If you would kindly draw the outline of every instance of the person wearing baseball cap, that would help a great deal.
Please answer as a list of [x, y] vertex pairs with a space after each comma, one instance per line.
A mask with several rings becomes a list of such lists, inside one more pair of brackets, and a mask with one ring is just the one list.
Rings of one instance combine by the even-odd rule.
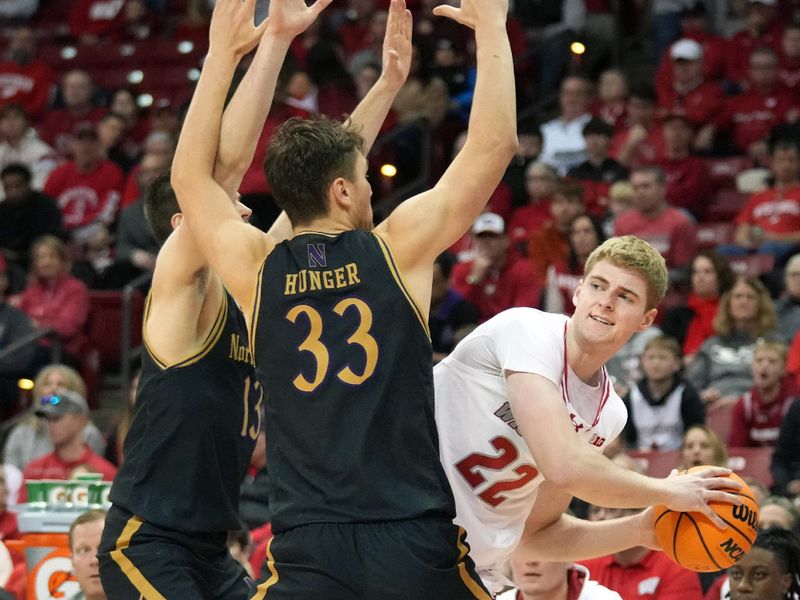
[[[101, 473], [105, 481], [112, 481], [116, 474], [116, 467], [92, 451], [84, 441], [83, 430], [89, 419], [89, 408], [86, 400], [81, 394], [60, 387], [57, 393], [34, 399], [36, 415], [46, 419], [48, 432], [55, 451], [29, 463], [22, 472], [25, 480], [53, 479], [60, 480], [70, 479], [72, 472], [78, 467], [87, 467], [90, 471]], [[23, 489], [21, 501], [25, 500], [26, 493]]]
[[506, 232], [505, 221], [501, 216], [494, 213], [483, 213], [477, 217], [471, 229], [475, 244], [475, 255], [473, 259], [455, 266], [451, 275], [453, 288], [467, 300], [478, 307], [481, 322], [506, 309], [517, 306], [539, 307], [542, 290], [534, 276], [531, 264], [525, 259], [509, 251], [509, 238]]
[[658, 104], [661, 111], [682, 111], [691, 123], [699, 127], [713, 119], [721, 109], [725, 93], [718, 82], [704, 80], [704, 51], [700, 43], [694, 39], [684, 38], [674, 42], [669, 51], [672, 75], [671, 82], [667, 85], [660, 81], [658, 87]]

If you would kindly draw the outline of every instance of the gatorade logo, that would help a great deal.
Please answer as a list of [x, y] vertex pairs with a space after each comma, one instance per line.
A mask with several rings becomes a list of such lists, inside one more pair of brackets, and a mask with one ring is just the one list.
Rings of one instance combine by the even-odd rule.
[[72, 565], [68, 548], [58, 548], [45, 557], [36, 567], [32, 575], [36, 598], [40, 600], [63, 600], [79, 592], [80, 587], [72, 572]]

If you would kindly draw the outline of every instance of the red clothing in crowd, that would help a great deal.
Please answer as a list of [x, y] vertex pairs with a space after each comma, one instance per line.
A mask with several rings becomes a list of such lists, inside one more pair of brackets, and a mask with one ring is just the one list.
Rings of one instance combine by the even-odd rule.
[[735, 219], [737, 225], [744, 223], [760, 227], [763, 231], [778, 234], [794, 233], [800, 230], [800, 186], [795, 186], [786, 190], [780, 190], [776, 188], [772, 188], [752, 194], [743, 208]]
[[773, 50], [777, 55], [781, 54], [780, 44], [783, 33], [783, 26], [777, 21], [768, 31], [756, 37], [747, 29], [741, 30], [728, 40], [726, 51], [726, 78], [732, 81], [742, 83], [747, 80], [747, 72], [749, 68], [749, 61], [751, 53], [759, 47], [767, 47]]
[[127, 0], [76, 0], [70, 12], [69, 19], [71, 36], [78, 37], [86, 34], [101, 37], [111, 33], [124, 26], [125, 19], [124, 8]]
[[684, 212], [669, 206], [664, 212], [652, 219], [646, 217], [638, 210], [628, 210], [617, 217], [614, 224], [614, 236], [635, 235], [647, 241], [659, 252], [665, 257], [668, 268], [681, 267], [689, 264], [696, 254], [697, 241], [696, 236], [696, 226]]
[[[702, 58], [703, 62], [703, 77], [705, 81], [718, 81], [723, 77], [725, 69], [725, 60], [727, 43], [724, 38], [702, 31], [683, 31], [682, 38], [694, 40], [700, 44], [703, 52]], [[673, 67], [673, 61], [669, 53], [665, 51], [656, 73], [656, 86], [659, 99], [671, 88], [674, 82]]]
[[94, 170], [84, 173], [79, 172], [75, 163], [70, 161], [56, 168], [49, 176], [44, 188], [44, 193], [55, 199], [62, 213], [64, 226], [71, 230], [99, 221], [108, 224], [115, 220], [119, 209], [119, 201], [124, 179], [123, 171], [114, 163], [108, 160], [102, 160]]
[[73, 356], [78, 356], [85, 341], [83, 330], [89, 315], [89, 293], [84, 283], [69, 274], [63, 274], [52, 284], [34, 278], [18, 297], [18, 305], [37, 325], [55, 330], [64, 344], [67, 352]]
[[55, 149], [60, 156], [66, 157], [71, 155], [70, 141], [72, 132], [78, 124], [86, 122], [98, 123], [106, 113], [106, 108], [94, 107], [87, 112], [78, 114], [66, 109], [56, 109], [48, 112], [42, 123], [37, 129], [41, 139]]
[[45, 111], [49, 102], [51, 88], [53, 84], [53, 71], [47, 64], [37, 61], [25, 66], [9, 61], [2, 61], [0, 65], [0, 106], [5, 106], [9, 104], [18, 104], [26, 111], [32, 120], [38, 121]]
[[[112, 464], [93, 452], [87, 445], [84, 452], [77, 460], [67, 462], [61, 459], [56, 452], [52, 452], [40, 458], [30, 462], [23, 471], [23, 478], [37, 480], [49, 479], [60, 480], [68, 480], [76, 467], [85, 466], [93, 472], [102, 473], [104, 481], [113, 481], [118, 469]], [[24, 485], [20, 490], [20, 502], [24, 502], [27, 498], [27, 490]]]
[[482, 281], [472, 284], [468, 283], [467, 279], [472, 269], [472, 261], [456, 264], [451, 275], [453, 289], [461, 294], [465, 299], [479, 308], [481, 322], [505, 310], [514, 307], [539, 307], [542, 289], [534, 275], [530, 263], [526, 260], [510, 256], [499, 271], [490, 271]]
[[683, 345], [683, 352], [686, 357], [695, 354], [706, 340], [716, 334], [713, 326], [713, 322], [718, 310], [719, 302], [719, 297], [709, 298], [701, 298], [691, 293], [687, 300], [688, 307], [694, 312], [694, 316], [688, 325]]
[[512, 246], [516, 247], [520, 245], [525, 247], [532, 234], [550, 220], [550, 199], [544, 199], [536, 203], [530, 203], [519, 207], [513, 210], [507, 229]]
[[0, 512], [0, 540], [15, 540], [20, 539], [21, 536], [18, 527], [17, 513], [7, 510]]
[[573, 299], [574, 293], [579, 284], [583, 274], [582, 267], [579, 273], [573, 272], [565, 262], [554, 265], [556, 276], [556, 283], [563, 302], [563, 314], [570, 316], [574, 313], [575, 307], [573, 303]]
[[729, 131], [732, 141], [741, 151], [746, 152], [753, 143], [760, 141], [765, 141], [773, 127], [786, 121], [788, 112], [795, 106], [791, 94], [786, 90], [781, 88], [770, 94], [763, 94], [756, 91], [751, 91], [726, 99], [716, 125], [721, 129]]
[[729, 447], [749, 447], [774, 446], [778, 437], [780, 426], [786, 413], [796, 398], [790, 393], [794, 387], [789, 381], [783, 381], [777, 400], [765, 404], [755, 386], [738, 399], [732, 410], [731, 419], [731, 428], [727, 442]]
[[[661, 126], [655, 125], [649, 129], [647, 137], [643, 142], [639, 144], [633, 154], [631, 161], [625, 166], [636, 167], [655, 163], [663, 157], [665, 153], [665, 143]], [[626, 127], [616, 132], [612, 138], [610, 150], [610, 156], [615, 159], [619, 160], [619, 153], [628, 137], [630, 128]]]
[[673, 207], [686, 209], [694, 215], [699, 221], [703, 220], [713, 189], [711, 184], [710, 171], [706, 162], [699, 158], [692, 156], [679, 159], [671, 159], [665, 158], [658, 163], [664, 172], [666, 179], [666, 195], [668, 203]]
[[617, 592], [626, 600], [650, 600], [654, 598], [661, 600], [701, 600], [703, 596], [698, 574], [685, 569], [673, 562], [662, 552], [650, 551], [642, 560], [635, 564], [623, 566], [619, 563], [614, 555], [588, 560], [583, 560], [579, 563], [586, 566], [592, 575], [592, 579], [604, 586]]
[[795, 59], [781, 55], [780, 60], [780, 66], [779, 75], [781, 83], [797, 98], [800, 93], [800, 59]]
[[692, 124], [698, 127], [703, 126], [717, 116], [722, 107], [724, 100], [724, 92], [717, 82], [701, 82], [691, 90], [684, 92], [677, 91], [673, 85], [659, 92], [658, 99], [659, 108], [664, 112], [678, 112], [685, 115]]
[[614, 127], [615, 130], [623, 127], [627, 116], [627, 112], [625, 103], [610, 105], [597, 100], [590, 108], [590, 112], [594, 116], [602, 119]]
[[528, 259], [532, 266], [536, 281], [543, 285], [546, 281], [547, 268], [551, 265], [566, 264], [569, 251], [569, 241], [566, 235], [557, 228], [552, 221], [548, 221], [532, 234], [528, 246]]

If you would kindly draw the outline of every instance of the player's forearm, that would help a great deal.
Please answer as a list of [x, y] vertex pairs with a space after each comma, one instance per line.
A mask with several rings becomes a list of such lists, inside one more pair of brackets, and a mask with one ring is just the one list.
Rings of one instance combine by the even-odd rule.
[[260, 135], [273, 100], [279, 74], [292, 40], [290, 37], [266, 34], [262, 39], [252, 63], [223, 114], [218, 150], [214, 172], [214, 179], [231, 195], [236, 192], [246, 171], [252, 162]]
[[491, 157], [507, 165], [518, 148], [516, 132], [516, 104], [513, 61], [510, 45], [506, 31], [505, 19], [490, 23], [479, 23], [475, 31], [477, 63], [477, 77], [472, 107], [469, 122], [467, 144], [474, 144], [491, 149]]
[[397, 94], [399, 87], [390, 85], [382, 75], [358, 105], [351, 115], [351, 121], [354, 127], [359, 130], [365, 141], [365, 153], [368, 153], [375, 141]]
[[637, 515], [604, 521], [591, 522], [575, 518], [565, 514], [551, 525], [538, 531], [531, 531], [526, 527], [517, 550], [529, 560], [556, 561], [571, 562], [603, 556], [643, 544], [644, 538], [641, 525], [642, 515]]

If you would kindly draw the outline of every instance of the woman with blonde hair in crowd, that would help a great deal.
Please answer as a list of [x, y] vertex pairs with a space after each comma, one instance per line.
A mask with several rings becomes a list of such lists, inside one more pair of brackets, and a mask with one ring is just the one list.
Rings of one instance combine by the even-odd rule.
[[681, 449], [679, 469], [681, 470], [703, 465], [711, 465], [723, 467], [727, 467], [728, 458], [727, 449], [722, 439], [706, 425], [697, 424], [688, 428], [684, 434]]
[[713, 325], [716, 334], [705, 341], [688, 365], [687, 378], [697, 390], [709, 410], [726, 407], [732, 404], [753, 385], [751, 366], [754, 347], [760, 338], [777, 339], [777, 320], [773, 302], [767, 289], [757, 277], [740, 275], [732, 288], [722, 295]]
[[[52, 364], [42, 368], [35, 378], [30, 411], [11, 431], [4, 447], [4, 463], [11, 464], [22, 470], [28, 463], [53, 451], [53, 447], [44, 420], [34, 414], [42, 398], [57, 393], [60, 388], [75, 392], [85, 397], [86, 393], [85, 385], [79, 373], [72, 368], [62, 364]], [[84, 429], [84, 440], [94, 452], [102, 456], [106, 446], [105, 439], [97, 427], [90, 421]]]

